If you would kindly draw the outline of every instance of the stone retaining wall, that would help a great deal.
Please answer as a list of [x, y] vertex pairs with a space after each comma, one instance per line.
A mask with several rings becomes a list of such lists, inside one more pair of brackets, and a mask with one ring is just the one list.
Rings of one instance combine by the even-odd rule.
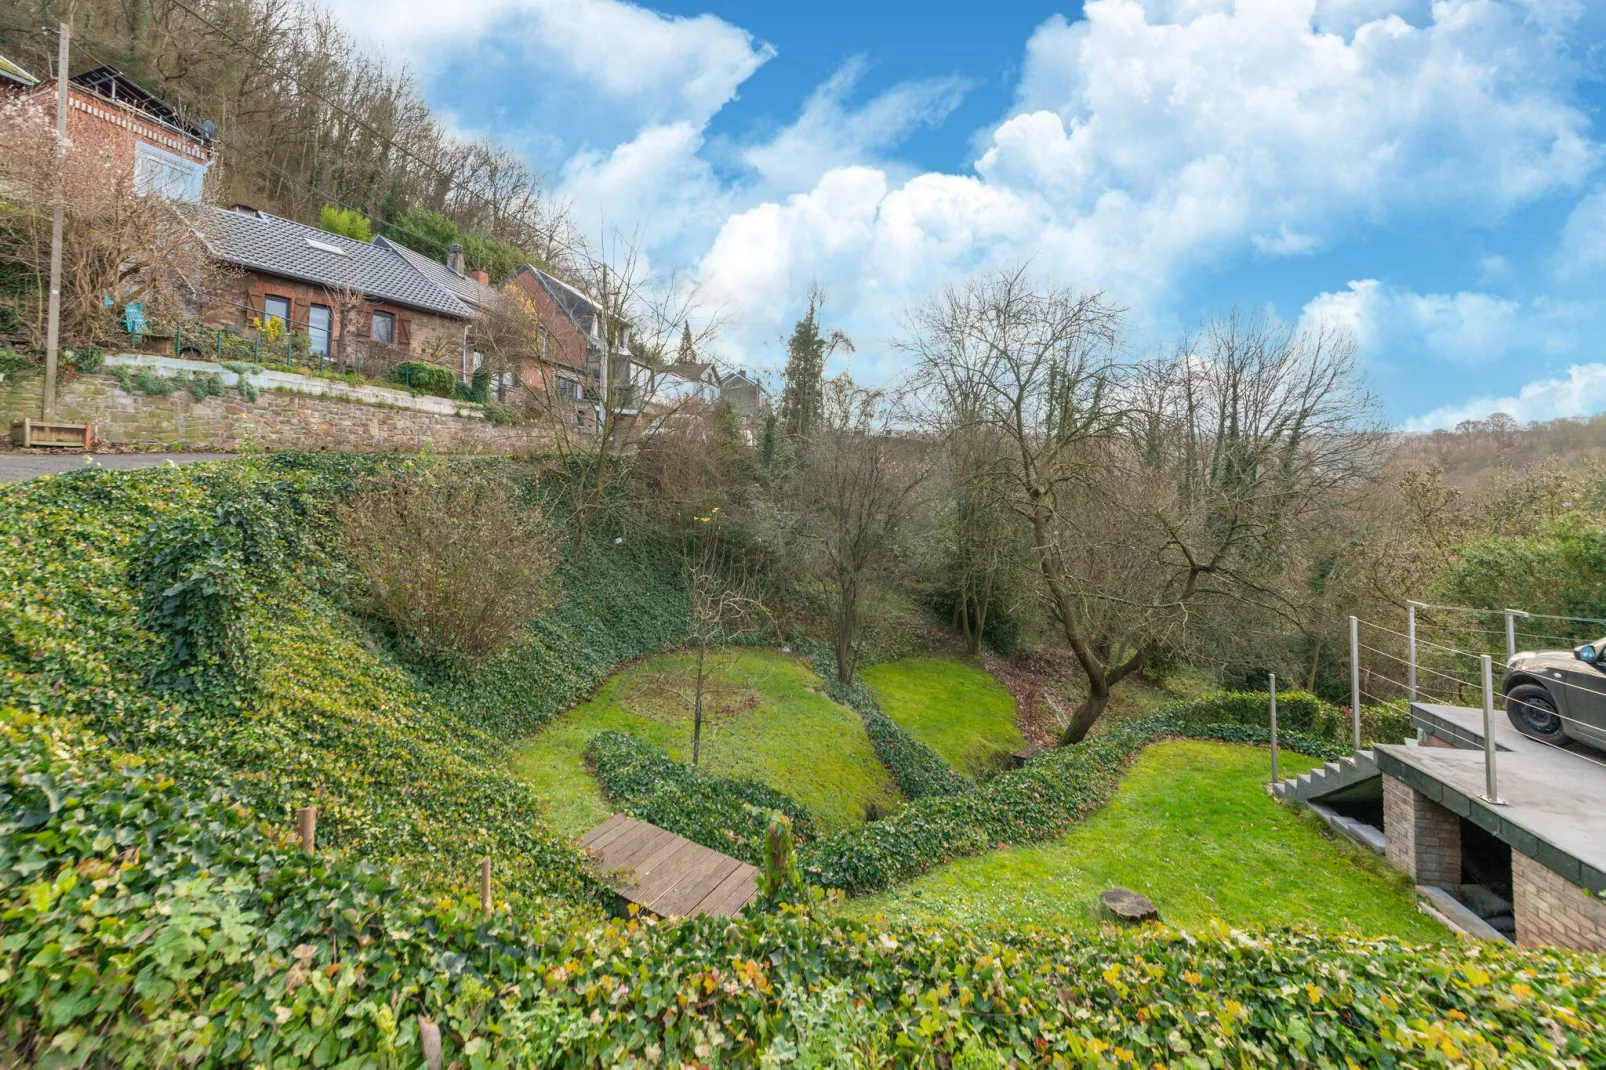
[[[68, 375], [58, 389], [57, 417], [66, 422], [92, 422], [98, 436], [110, 444], [225, 451], [249, 448], [273, 450], [416, 451], [428, 448], [443, 453], [516, 453], [549, 451], [555, 443], [551, 430], [543, 425], [497, 426], [475, 416], [425, 411], [331, 395], [319, 396], [284, 387], [261, 389], [255, 401], [249, 401], [232, 385], [222, 395], [196, 400], [186, 389], [165, 397], [124, 391], [115, 376], [103, 375]], [[9, 376], [1, 388], [8, 428], [13, 418], [39, 417], [43, 378], [33, 375], [24, 377]]]

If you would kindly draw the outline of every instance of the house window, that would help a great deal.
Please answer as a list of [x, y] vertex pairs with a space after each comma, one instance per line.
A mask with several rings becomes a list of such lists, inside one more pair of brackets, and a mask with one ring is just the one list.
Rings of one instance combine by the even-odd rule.
[[154, 194], [169, 199], [193, 202], [200, 202], [206, 165], [143, 142], [138, 142], [135, 147], [134, 173], [133, 178], [135, 192], [141, 195]]
[[393, 343], [395, 339], [395, 317], [393, 313], [376, 311], [371, 316], [371, 337], [374, 342]]
[[309, 314], [309, 348], [312, 353], [327, 356], [330, 352], [332, 329], [332, 316], [330, 307], [316, 304], [311, 306]]
[[290, 323], [291, 302], [288, 298], [269, 295], [264, 298], [262, 319], [265, 327], [269, 321], [277, 320], [281, 330], [285, 329]]

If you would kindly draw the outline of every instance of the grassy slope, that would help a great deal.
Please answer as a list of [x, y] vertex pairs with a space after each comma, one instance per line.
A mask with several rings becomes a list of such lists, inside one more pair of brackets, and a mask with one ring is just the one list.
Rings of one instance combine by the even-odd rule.
[[[867, 801], [892, 808], [899, 800], [890, 778], [873, 753], [858, 714], [824, 697], [821, 681], [797, 658], [766, 650], [734, 649], [719, 654], [718, 687], [702, 744], [702, 758], [712, 772], [754, 778], [788, 794], [809, 808], [824, 831], [833, 831], [861, 821]], [[691, 759], [692, 717], [675, 692], [683, 689], [693, 660], [689, 653], [654, 657], [631, 666], [612, 677], [591, 700], [566, 713], [529, 738], [514, 758], [514, 767], [549, 798], [551, 823], [566, 831], [579, 834], [612, 813], [580, 757], [588, 740], [605, 729], [623, 731], [661, 746], [683, 762]]]
[[[1312, 924], [1324, 928], [1352, 927], [1364, 934], [1440, 940], [1445, 932], [1418, 912], [1404, 880], [1344, 845], [1328, 840], [1306, 820], [1268, 799], [1261, 786], [1269, 775], [1269, 752], [1256, 748], [1192, 741], [1154, 744], [1136, 761], [1111, 805], [1059, 840], [1031, 848], [1001, 851], [959, 860], [887, 893], [850, 902], [842, 909], [849, 914], [955, 920], [966, 924], [1059, 920], [1088, 927], [1096, 923], [1092, 905], [1099, 892], [1119, 884], [1151, 897], [1167, 923], [1194, 928], [1215, 917], [1234, 925]], [[1282, 761], [1288, 771], [1304, 771], [1316, 762], [1286, 752]]]
[[954, 769], [974, 776], [996, 767], [1025, 742], [1016, 724], [1013, 697], [981, 667], [951, 658], [910, 658], [866, 668], [861, 673], [883, 710], [912, 735], [934, 749]]

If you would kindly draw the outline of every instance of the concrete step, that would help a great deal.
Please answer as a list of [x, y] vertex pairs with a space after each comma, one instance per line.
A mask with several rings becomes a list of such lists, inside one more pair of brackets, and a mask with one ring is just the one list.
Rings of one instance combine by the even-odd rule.
[[1362, 751], [1357, 754], [1326, 763], [1321, 768], [1282, 781], [1279, 786], [1282, 790], [1274, 792], [1281, 798], [1293, 797], [1303, 801], [1318, 799], [1379, 775], [1372, 751]]
[[1330, 825], [1333, 829], [1352, 841], [1381, 855], [1386, 852], [1383, 830], [1338, 813], [1319, 803], [1307, 803], [1305, 805]]

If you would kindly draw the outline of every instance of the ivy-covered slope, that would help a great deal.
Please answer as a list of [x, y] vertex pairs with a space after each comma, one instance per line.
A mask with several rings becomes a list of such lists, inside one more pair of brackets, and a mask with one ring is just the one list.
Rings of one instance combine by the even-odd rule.
[[432, 899], [346, 855], [303, 856], [279, 826], [264, 826], [227, 790], [193, 795], [158, 765], [109, 745], [71, 720], [0, 709], [0, 1062], [45, 1066], [421, 1066], [420, 1016], [441, 1029], [444, 1066], [547, 1067], [802, 1065], [885, 1065], [1048, 1066], [1285, 1067], [1289, 1066], [1598, 1067], [1606, 1056], [1606, 969], [1598, 956], [1475, 947], [1413, 948], [1393, 940], [1216, 931], [1187, 935], [1160, 928], [1115, 938], [1036, 930], [988, 932], [811, 920], [791, 914], [749, 919], [565, 924], [497, 910], [489, 920], [458, 900]]
[[593, 899], [597, 883], [575, 848], [542, 821], [539, 801], [522, 781], [502, 769], [500, 735], [556, 711], [592, 686], [615, 662], [680, 634], [660, 577], [627, 552], [568, 559], [560, 570], [560, 599], [522, 645], [478, 671], [424, 685], [341, 608], [347, 587], [334, 506], [360, 482], [429, 461], [281, 455], [186, 469], [152, 469], [126, 474], [89, 470], [0, 489], [0, 703], [74, 717], [129, 749], [163, 761], [199, 792], [227, 780], [262, 817], [289, 825], [294, 807], [318, 805], [320, 840], [380, 864], [402, 863], [422, 883], [447, 887], [471, 881], [482, 855], [507, 868], [519, 893]]

